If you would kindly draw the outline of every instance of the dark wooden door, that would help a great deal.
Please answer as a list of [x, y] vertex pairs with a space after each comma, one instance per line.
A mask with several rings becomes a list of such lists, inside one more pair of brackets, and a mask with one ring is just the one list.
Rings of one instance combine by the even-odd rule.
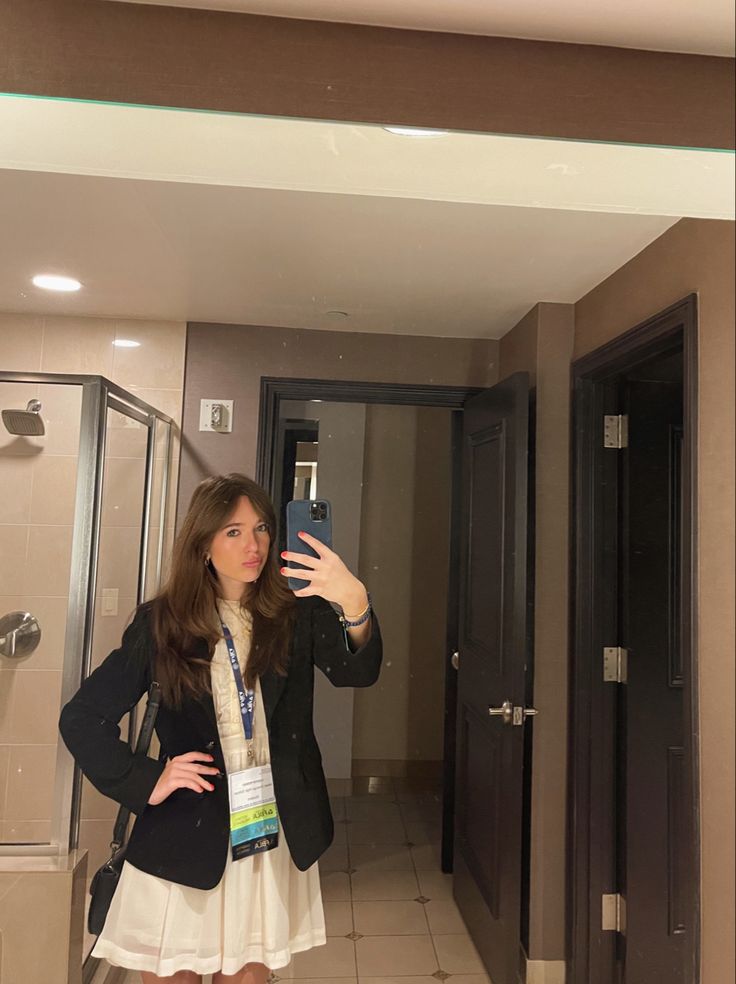
[[[522, 828], [523, 747], [525, 727], [522, 722], [527, 656], [527, 514], [529, 395], [528, 374], [520, 373], [469, 399], [464, 409], [462, 499], [460, 546], [459, 664], [457, 677], [456, 806], [454, 875], [454, 896], [494, 984], [517, 984], [519, 956]], [[511, 714], [501, 713], [505, 704]]]
[[619, 839], [621, 888], [626, 904], [626, 924], [621, 938], [622, 978], [628, 984], [686, 984], [685, 950], [690, 892], [688, 806], [686, 793], [682, 650], [680, 637], [681, 473], [682, 413], [681, 352], [656, 364], [657, 375], [673, 375], [674, 379], [651, 379], [652, 374], [641, 370], [624, 383], [625, 404], [629, 419], [628, 448], [623, 460], [622, 598], [622, 644], [627, 651], [627, 682], [621, 689], [621, 785], [625, 801]]

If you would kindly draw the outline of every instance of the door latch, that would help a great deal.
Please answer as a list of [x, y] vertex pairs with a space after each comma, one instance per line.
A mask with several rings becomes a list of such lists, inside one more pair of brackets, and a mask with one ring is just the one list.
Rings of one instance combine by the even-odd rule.
[[527, 717], [537, 715], [538, 711], [533, 708], [524, 708], [520, 706], [515, 706], [507, 698], [500, 707], [488, 707], [489, 716], [498, 716], [502, 718], [502, 723], [506, 725], [521, 726]]

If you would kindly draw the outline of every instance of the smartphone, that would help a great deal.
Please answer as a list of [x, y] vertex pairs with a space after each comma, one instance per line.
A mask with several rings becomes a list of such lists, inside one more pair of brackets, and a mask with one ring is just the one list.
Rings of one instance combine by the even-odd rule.
[[[287, 533], [287, 551], [315, 556], [319, 556], [306, 542], [299, 538], [298, 533], [303, 530], [332, 549], [332, 515], [330, 502], [323, 500], [293, 500], [287, 503], [286, 511]], [[293, 590], [298, 590], [307, 586], [310, 580], [288, 576], [288, 585]], [[303, 565], [289, 560], [287, 567], [304, 569]]]

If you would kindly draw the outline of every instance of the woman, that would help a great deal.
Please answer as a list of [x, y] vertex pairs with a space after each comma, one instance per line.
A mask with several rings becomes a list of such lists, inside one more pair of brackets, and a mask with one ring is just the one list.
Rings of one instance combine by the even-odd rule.
[[[304, 532], [302, 539], [320, 553], [318, 558], [286, 551], [281, 558], [309, 567], [309, 580], [301, 590], [290, 592], [284, 578], [307, 573], [277, 564], [274, 509], [265, 491], [241, 474], [206, 479], [198, 486], [174, 548], [171, 577], [156, 599], [139, 607], [121, 642], [62, 710], [60, 732], [84, 774], [103, 793], [137, 813], [118, 887], [94, 953], [115, 965], [141, 971], [143, 983], [193, 984], [212, 972], [214, 984], [265, 984], [269, 971], [287, 965], [292, 954], [326, 942], [317, 861], [333, 839], [333, 824], [320, 754], [312, 729], [313, 667], [318, 666], [336, 686], [369, 686], [377, 679], [381, 658], [381, 638], [365, 588], [335, 553]], [[146, 693], [153, 679], [161, 685], [162, 701], [155, 724], [162, 754], [159, 760], [134, 754], [120, 736], [119, 721]], [[268, 802], [271, 781], [278, 818]]]

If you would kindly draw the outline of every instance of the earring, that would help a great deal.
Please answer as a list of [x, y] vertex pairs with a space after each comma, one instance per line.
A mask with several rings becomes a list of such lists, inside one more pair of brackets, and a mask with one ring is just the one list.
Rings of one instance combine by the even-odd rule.
[[206, 554], [205, 553], [204, 559], [204, 563], [207, 567], [210, 563], [211, 559], [210, 555]]

